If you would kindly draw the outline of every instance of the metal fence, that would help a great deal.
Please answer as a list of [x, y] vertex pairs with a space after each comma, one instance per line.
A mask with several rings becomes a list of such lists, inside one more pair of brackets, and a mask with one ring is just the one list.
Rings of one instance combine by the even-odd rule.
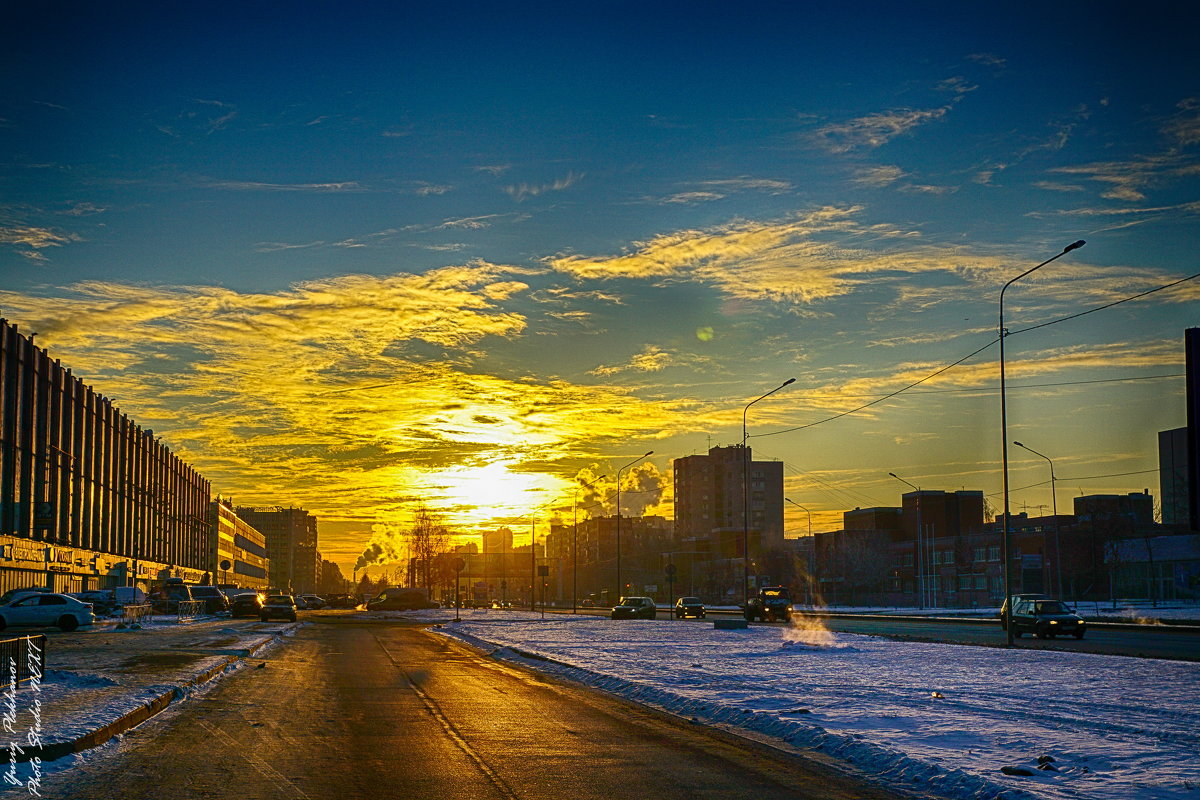
[[130, 604], [122, 607], [122, 617], [121, 622], [125, 625], [131, 625], [135, 623], [140, 623], [145, 619], [151, 616], [153, 612], [153, 607], [149, 604]]
[[192, 619], [201, 615], [206, 611], [206, 600], [181, 600], [178, 604], [178, 618], [180, 622]]
[[0, 686], [9, 687], [28, 681], [33, 677], [41, 678], [45, 670], [46, 635], [36, 634], [0, 640]]

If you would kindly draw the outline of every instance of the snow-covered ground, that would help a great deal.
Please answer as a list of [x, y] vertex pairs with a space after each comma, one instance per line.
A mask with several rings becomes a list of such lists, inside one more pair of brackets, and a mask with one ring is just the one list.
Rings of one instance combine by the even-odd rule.
[[[1153, 624], [1161, 620], [1172, 620], [1177, 621], [1200, 620], [1200, 601], [1160, 601], [1154, 604], [1149, 600], [1117, 600], [1115, 604], [1110, 601], [1068, 601], [1085, 618], [1116, 622], [1132, 622]], [[796, 604], [797, 610], [832, 613], [858, 613], [924, 616], [968, 616], [986, 618], [998, 618], [1000, 607], [960, 608], [943, 607], [919, 609], [909, 607], [851, 606], [811, 606]]]
[[[793, 627], [753, 626], [744, 630], [716, 630], [709, 621], [617, 621], [591, 616], [554, 615], [544, 621], [529, 612], [463, 611], [463, 622], [453, 623], [451, 610], [406, 613], [443, 622], [439, 630], [511, 659], [703, 722], [749, 730], [804, 748], [814, 748], [846, 760], [887, 784], [923, 789], [951, 798], [1088, 798], [1092, 800], [1200, 800], [1200, 664], [1065, 652], [916, 643]], [[1005, 775], [1004, 767], [1023, 768], [1029, 775]], [[1039, 757], [1049, 757], [1051, 769], [1039, 770]]]

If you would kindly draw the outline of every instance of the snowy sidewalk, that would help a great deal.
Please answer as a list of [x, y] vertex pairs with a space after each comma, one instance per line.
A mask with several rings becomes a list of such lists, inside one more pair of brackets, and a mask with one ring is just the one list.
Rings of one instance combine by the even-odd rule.
[[[164, 709], [181, 694], [199, 686], [292, 632], [298, 625], [218, 618], [182, 624], [152, 624], [141, 629], [121, 630], [106, 624], [68, 634], [49, 632], [41, 682], [23, 683], [17, 692], [6, 691], [0, 745], [8, 751], [10, 762], [37, 758], [48, 761], [101, 744]], [[24, 753], [13, 750], [15, 743]]]
[[1082, 653], [911, 642], [781, 626], [756, 625], [741, 631], [717, 631], [710, 622], [615, 621], [589, 616], [554, 616], [543, 621], [530, 612], [477, 613], [464, 610], [462, 623], [452, 623], [452, 610], [406, 613], [409, 617], [440, 622], [438, 633], [455, 636], [503, 658], [617, 694], [696, 721], [768, 737], [785, 747], [823, 752], [849, 762], [888, 785], [954, 798], [1087, 798], [1091, 800], [1190, 800], [1200, 797], [1200, 664]]

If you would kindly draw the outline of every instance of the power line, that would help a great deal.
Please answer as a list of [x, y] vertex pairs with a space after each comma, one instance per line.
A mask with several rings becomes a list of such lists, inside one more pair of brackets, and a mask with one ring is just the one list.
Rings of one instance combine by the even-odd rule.
[[[1121, 477], [1158, 472], [1161, 471], [1157, 468], [1145, 470], [1102, 475], [1067, 477], [1056, 477], [1054, 482], [1075, 481], [1080, 481], [1114, 477]], [[1009, 490], [1012, 492], [1021, 491], [1025, 489], [1041, 487], [1050, 484], [1051, 480], [1046, 480]], [[994, 492], [987, 495], [989, 497], [1001, 496], [1002, 492]]]
[[[937, 376], [962, 363], [989, 348], [1000, 341], [999, 336], [971, 353], [902, 388], [857, 407], [811, 423], [786, 429], [755, 435], [748, 438], [760, 438], [798, 431], [838, 419], [853, 414], [896, 396]], [[1200, 277], [1200, 273], [1195, 273], [1167, 284], [1082, 312], [1006, 333], [1010, 336], [1061, 323], [1116, 306], [1181, 284]]]
[[[1096, 379], [1031, 384], [1011, 385], [1007, 386], [1008, 391], [1028, 389], [1106, 383], [1117, 383], [1186, 377], [1186, 373], [1172, 373], [1174, 374], [1139, 376], [1134, 376], [1122, 378]], [[965, 393], [997, 393], [999, 388], [987, 387], [972, 388], [947, 389], [914, 391], [909, 394]], [[844, 399], [862, 397], [872, 397], [876, 395], [838, 395], [836, 396], [826, 396], [832, 399]]]

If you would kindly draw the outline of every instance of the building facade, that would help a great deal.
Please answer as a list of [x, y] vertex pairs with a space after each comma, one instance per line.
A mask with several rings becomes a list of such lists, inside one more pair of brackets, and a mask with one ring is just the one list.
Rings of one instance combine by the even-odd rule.
[[209, 565], [209, 482], [160, 442], [149, 429], [142, 428], [8, 322], [0, 318], [0, 537], [0, 587], [43, 585], [66, 591], [122, 585], [148, 584], [171, 576], [199, 583]]
[[219, 497], [210, 504], [210, 568], [214, 583], [251, 589], [264, 589], [269, 587], [269, 562], [266, 539], [264, 535], [240, 518], [229, 501]]
[[304, 509], [276, 507], [266, 508], [238, 507], [236, 514], [265, 537], [269, 567], [269, 586], [294, 593], [315, 593], [320, 573], [317, 527], [317, 518]]
[[677, 548], [693, 569], [707, 572], [706, 577], [693, 583], [733, 582], [726, 591], [733, 597], [741, 596], [741, 566], [746, 556], [753, 562], [769, 553], [784, 550], [783, 463], [775, 461], [754, 461], [749, 447], [735, 446], [710, 448], [707, 454], [674, 459], [674, 528]]

